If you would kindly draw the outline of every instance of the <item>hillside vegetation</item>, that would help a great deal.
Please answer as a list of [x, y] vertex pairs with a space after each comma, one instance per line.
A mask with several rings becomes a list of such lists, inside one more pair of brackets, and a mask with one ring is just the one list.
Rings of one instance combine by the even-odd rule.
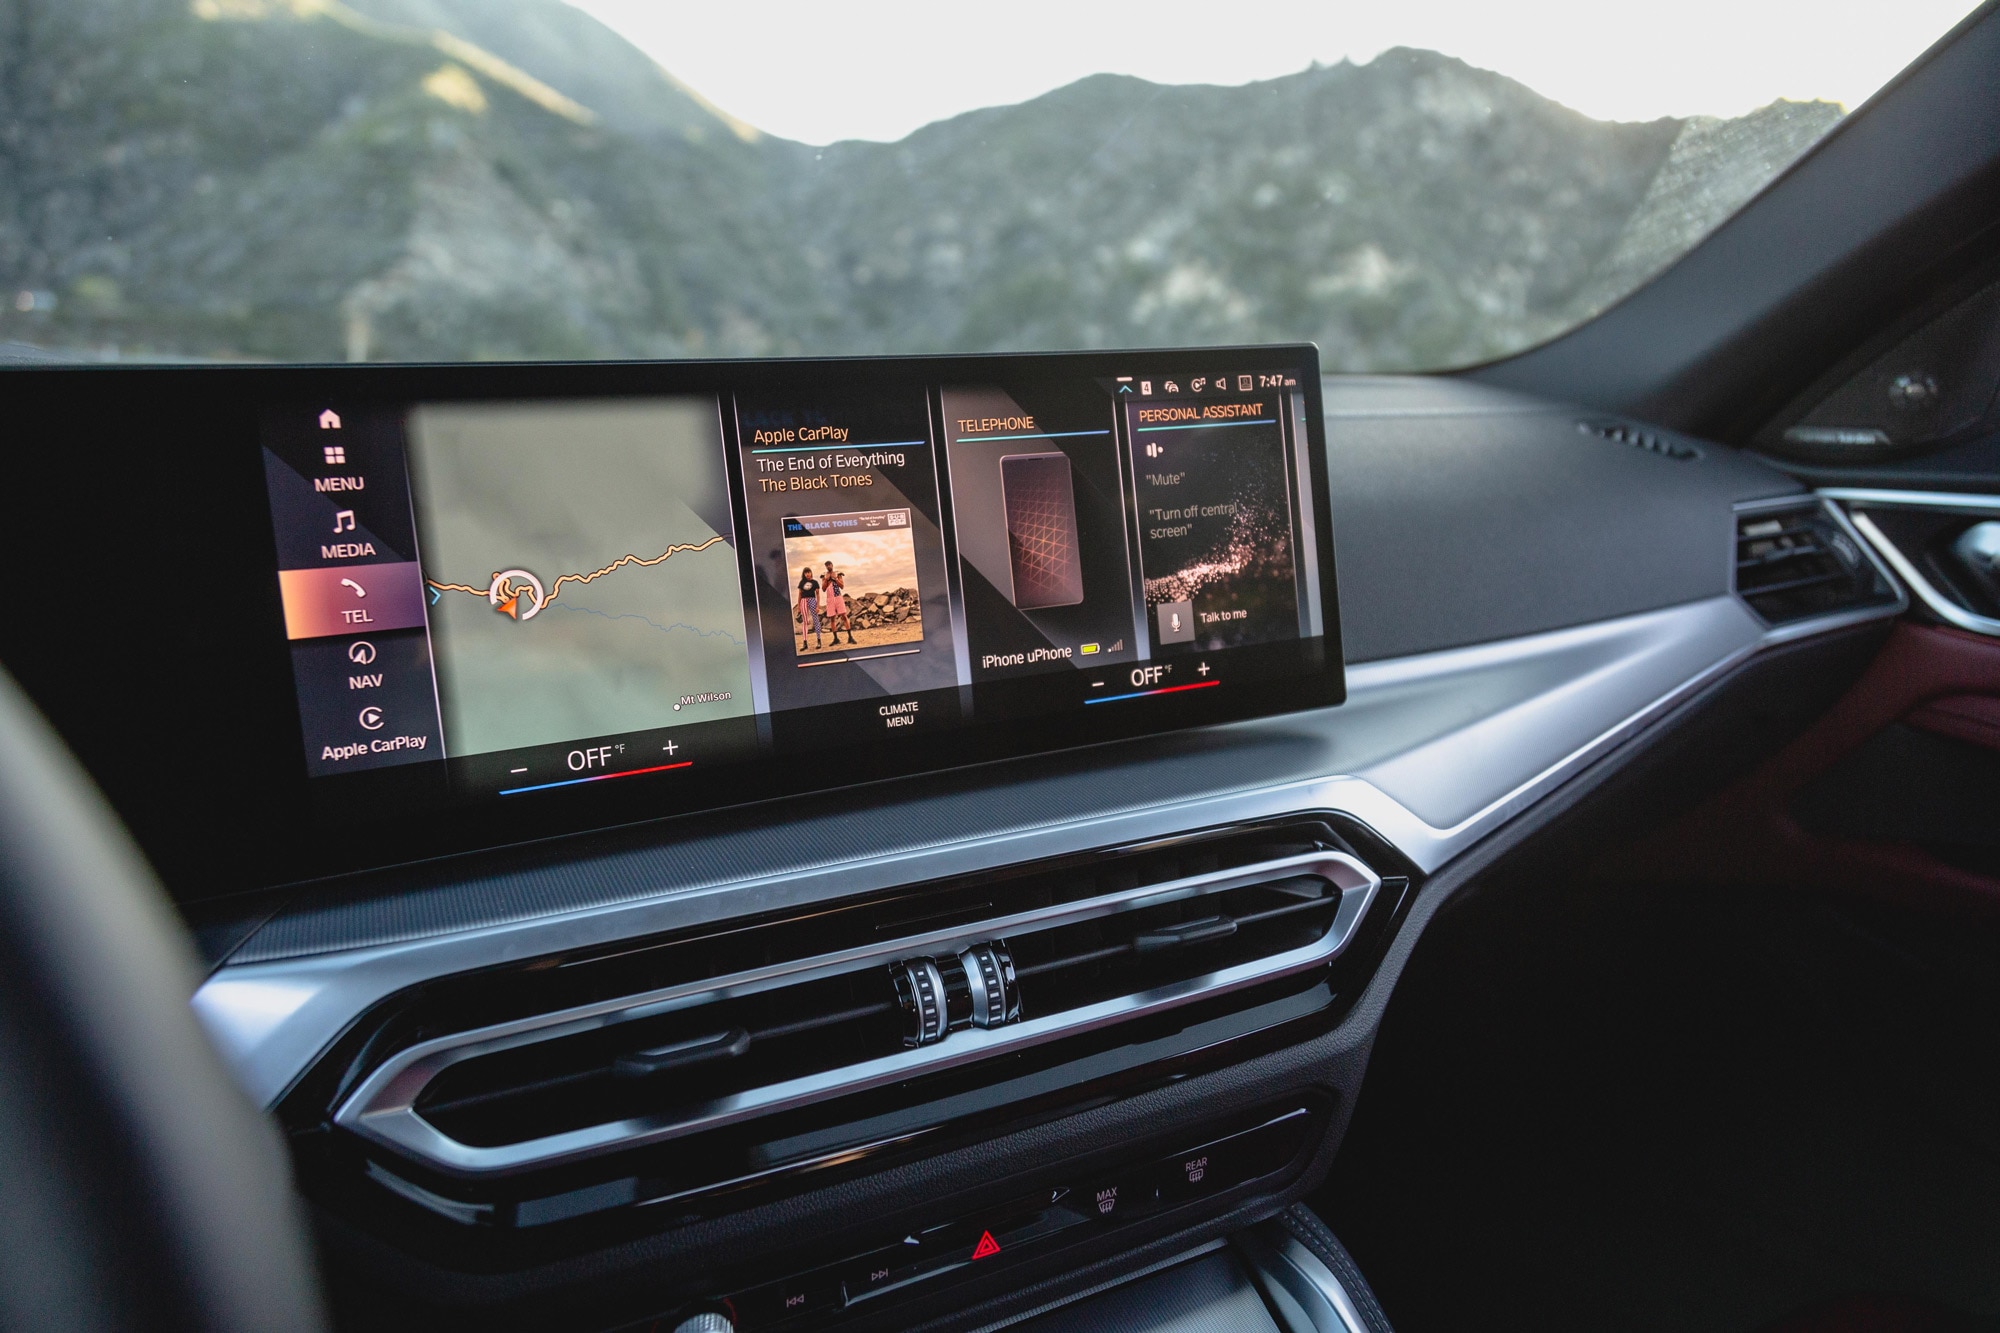
[[1332, 368], [1387, 369], [1464, 363], [1526, 346], [1603, 307], [1668, 263], [1839, 119], [1836, 105], [1781, 102], [1735, 121], [1594, 122], [1500, 76], [1427, 51], [1404, 50], [1240, 87], [1172, 86], [1098, 75], [1017, 106], [981, 110], [927, 126], [899, 142], [810, 147], [760, 134], [707, 104], [617, 35], [556, 0], [0, 0], [0, 315], [0, 339], [93, 354], [332, 360], [832, 354], [1314, 339]]

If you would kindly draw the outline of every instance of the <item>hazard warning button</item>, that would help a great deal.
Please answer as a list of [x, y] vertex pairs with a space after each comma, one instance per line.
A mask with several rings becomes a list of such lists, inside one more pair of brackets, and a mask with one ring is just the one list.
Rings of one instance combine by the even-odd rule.
[[972, 1251], [970, 1257], [974, 1261], [991, 1257], [1001, 1253], [1001, 1246], [995, 1239], [991, 1230], [984, 1230]]

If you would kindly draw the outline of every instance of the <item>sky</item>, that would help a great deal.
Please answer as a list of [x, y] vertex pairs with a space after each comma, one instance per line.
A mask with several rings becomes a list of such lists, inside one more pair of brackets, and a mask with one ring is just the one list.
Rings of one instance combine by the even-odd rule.
[[1095, 72], [1118, 72], [1166, 83], [1241, 84], [1347, 58], [1360, 63], [1396, 45], [1430, 48], [1507, 75], [1559, 102], [1599, 119], [1637, 120], [1702, 114], [1732, 117], [1779, 98], [1835, 100], [1853, 109], [1971, 10], [1968, 0], [1593, 0], [1350, 0], [1116, 4], [1077, 0], [817, 0], [569, 0], [620, 32], [716, 106], [769, 133], [813, 144], [852, 138], [892, 141], [931, 121], [976, 108], [1020, 102]]

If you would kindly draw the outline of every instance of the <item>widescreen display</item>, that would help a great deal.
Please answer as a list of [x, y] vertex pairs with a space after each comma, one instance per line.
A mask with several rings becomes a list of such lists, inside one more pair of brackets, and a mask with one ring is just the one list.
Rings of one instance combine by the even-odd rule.
[[715, 369], [708, 389], [270, 404], [260, 431], [307, 774], [345, 792], [393, 791], [395, 801], [524, 802], [603, 784], [645, 781], [667, 810], [758, 791], [757, 773], [785, 773], [791, 789], [1338, 701], [1340, 689], [1316, 363], [1310, 347], [766, 367], [754, 374]]

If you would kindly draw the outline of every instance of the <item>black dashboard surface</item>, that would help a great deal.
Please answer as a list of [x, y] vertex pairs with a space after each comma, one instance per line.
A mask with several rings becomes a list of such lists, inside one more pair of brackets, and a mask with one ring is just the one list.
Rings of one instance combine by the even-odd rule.
[[1334, 377], [1327, 380], [1328, 445], [1347, 661], [1355, 663], [1519, 636], [1668, 606], [1730, 591], [1730, 505], [1800, 490], [1798, 483], [1759, 461], [1723, 447], [1696, 443], [1700, 457], [1676, 458], [1586, 432], [1578, 423], [1616, 422], [1617, 418], [1456, 379]]

